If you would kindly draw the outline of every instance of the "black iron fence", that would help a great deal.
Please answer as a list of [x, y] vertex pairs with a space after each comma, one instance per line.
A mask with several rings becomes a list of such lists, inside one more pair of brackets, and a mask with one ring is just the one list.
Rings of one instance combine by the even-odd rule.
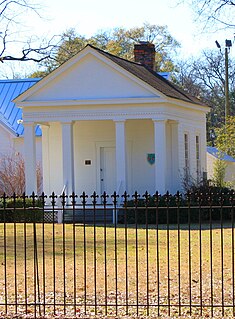
[[167, 194], [161, 197], [157, 193], [151, 197], [147, 192], [141, 196], [137, 193], [130, 197], [127, 193], [119, 196], [115, 193], [109, 197], [106, 193], [99, 196], [95, 193], [88, 197], [84, 192], [80, 197], [74, 194], [70, 196], [63, 194], [57, 197], [54, 193], [49, 197], [32, 195], [31, 197], [2, 196], [0, 202], [0, 315], [19, 314], [35, 317], [61, 315], [78, 317], [96, 315], [115, 316], [119, 315], [162, 316], [235, 316], [234, 251], [234, 192], [220, 193], [174, 195]]

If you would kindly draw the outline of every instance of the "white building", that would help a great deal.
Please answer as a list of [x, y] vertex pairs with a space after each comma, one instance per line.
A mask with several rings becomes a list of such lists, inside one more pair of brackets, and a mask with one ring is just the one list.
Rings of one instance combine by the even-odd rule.
[[[14, 155], [15, 153], [19, 153], [24, 157], [24, 128], [21, 122], [22, 116], [22, 110], [16, 107], [15, 103], [12, 100], [20, 94], [39, 81], [39, 79], [34, 78], [32, 79], [20, 79], [0, 80], [0, 146], [0, 158]], [[35, 130], [37, 155], [36, 157], [38, 162], [41, 162], [41, 130], [39, 126], [36, 126]]]
[[232, 157], [223, 152], [221, 152], [215, 147], [209, 147], [208, 145], [207, 150], [207, 168], [208, 176], [207, 176], [209, 180], [212, 180], [214, 176], [214, 167], [217, 160], [221, 160], [226, 164], [224, 181], [226, 182], [230, 182], [233, 187], [235, 186], [235, 159]]
[[154, 193], [157, 189], [160, 193], [171, 192], [181, 189], [181, 181], [185, 169], [193, 176], [206, 171], [206, 114], [210, 109], [153, 71], [155, 50], [153, 44], [143, 43], [135, 46], [135, 58], [137, 62], [131, 62], [117, 57], [89, 45], [57, 69], [20, 95], [13, 101], [22, 109], [25, 133], [26, 190], [28, 194], [36, 190], [36, 181], [35, 125], [40, 124], [42, 131], [43, 176], [45, 194], [49, 194], [53, 191], [59, 195], [64, 188], [69, 195], [73, 190], [78, 194], [84, 191], [90, 194], [94, 191], [112, 193], [115, 189], [119, 193], [127, 192], [132, 193], [136, 190], [140, 193], [147, 191]]

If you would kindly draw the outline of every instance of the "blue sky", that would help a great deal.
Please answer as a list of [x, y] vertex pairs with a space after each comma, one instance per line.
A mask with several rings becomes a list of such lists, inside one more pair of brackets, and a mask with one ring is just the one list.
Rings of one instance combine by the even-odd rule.
[[[24, 19], [24, 26], [28, 28], [24, 36], [36, 36], [40, 38], [46, 37], [49, 38], [54, 35], [59, 34], [69, 28], [75, 28], [80, 35], [90, 36], [101, 30], [105, 30], [116, 27], [121, 27], [128, 28], [142, 26], [144, 22], [148, 22], [152, 24], [167, 25], [170, 32], [181, 44], [182, 48], [179, 52], [180, 56], [185, 58], [199, 54], [201, 50], [209, 48], [215, 48], [215, 40], [217, 39], [223, 45], [225, 38], [232, 39], [233, 35], [231, 31], [224, 31], [208, 34], [202, 33], [202, 26], [195, 23], [193, 13], [187, 5], [176, 5], [177, 0], [116, 0], [118, 1], [98, 0], [32, 0], [31, 2], [40, 4], [41, 8], [40, 11], [41, 18], [32, 13], [27, 15], [27, 20]], [[21, 64], [18, 68], [31, 68], [31, 65], [26, 66]]]

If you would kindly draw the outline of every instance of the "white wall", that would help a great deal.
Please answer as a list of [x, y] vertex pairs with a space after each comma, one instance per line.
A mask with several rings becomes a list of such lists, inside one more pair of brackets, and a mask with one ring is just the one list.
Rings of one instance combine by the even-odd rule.
[[[15, 152], [20, 153], [23, 157], [24, 155], [24, 138], [22, 137], [17, 137], [12, 134], [0, 125], [0, 156], [5, 155], [11, 155], [15, 153]], [[36, 137], [36, 157], [37, 163], [42, 163], [42, 141], [41, 137]]]
[[155, 178], [155, 172], [154, 165], [150, 165], [147, 160], [147, 153], [155, 153], [154, 144], [154, 126], [152, 120], [131, 120], [127, 122], [126, 131], [127, 129], [127, 139], [132, 143], [131, 166], [131, 178], [130, 189], [133, 194], [136, 190], [142, 195], [146, 191], [150, 192], [154, 192]]
[[[21, 153], [23, 157], [24, 155], [24, 138], [22, 137], [14, 137], [13, 142], [14, 147], [15, 151]], [[39, 163], [42, 167], [42, 138], [40, 137], [36, 137], [36, 159], [38, 165]]]
[[94, 56], [88, 55], [73, 66], [73, 68], [67, 70], [63, 73], [63, 77], [60, 77], [46, 87], [43, 88], [31, 97], [32, 101], [42, 100], [46, 99], [47, 101], [51, 100], [70, 99], [93, 99], [127, 97], [150, 97], [155, 95], [149, 91], [143, 88], [139, 85], [130, 80], [120, 72], [109, 65], [106, 64], [101, 60]]
[[[184, 173], [184, 133], [188, 134], [189, 142], [189, 159], [190, 163], [189, 172], [191, 177], [196, 180], [197, 176], [196, 153], [196, 136], [199, 136], [200, 169], [201, 173], [201, 178], [203, 173], [207, 171], [206, 145], [206, 127], [203, 115], [200, 120], [200, 118], [196, 118], [196, 114], [191, 114], [192, 120], [186, 120], [180, 124], [181, 127], [179, 133], [181, 136], [181, 141], [179, 146], [180, 158], [180, 177], [182, 181]], [[196, 120], [198, 121], [194, 121], [194, 115]]]
[[[74, 124], [74, 158], [75, 180], [75, 189], [76, 193], [80, 194], [85, 190], [88, 194], [92, 194], [94, 190], [100, 193], [99, 164], [99, 147], [110, 145], [115, 147], [115, 123], [112, 121], [79, 121]], [[154, 153], [153, 132], [153, 124], [151, 120], [131, 120], [126, 122], [126, 143], [128, 152], [127, 159], [128, 181], [128, 191], [132, 193], [136, 190], [143, 194], [146, 190], [153, 191], [154, 187], [154, 165], [150, 165], [147, 161], [147, 153]], [[49, 123], [48, 138], [50, 145], [49, 149], [44, 142], [43, 151], [43, 159], [50, 162], [44, 164], [44, 192], [53, 191], [61, 193], [62, 173], [62, 161], [61, 128], [59, 123]], [[90, 160], [92, 165], [85, 165], [85, 160]], [[46, 134], [43, 129], [44, 139], [46, 139]], [[113, 167], [113, 174], [115, 174], [115, 167]]]
[[12, 154], [13, 150], [14, 152], [13, 138], [13, 134], [12, 134], [6, 130], [3, 126], [0, 125], [0, 156], [8, 154]]
[[235, 163], [233, 162], [227, 162], [227, 165], [225, 173], [225, 181], [228, 181], [232, 183], [233, 187], [235, 186]]
[[[84, 190], [91, 194], [95, 190], [100, 191], [99, 168], [99, 152], [98, 148], [101, 146], [112, 145], [115, 147], [115, 123], [112, 121], [83, 121], [79, 122], [76, 122], [74, 129], [75, 151], [75, 166], [76, 190], [79, 194]], [[150, 165], [147, 161], [147, 153], [154, 153], [153, 132], [153, 122], [150, 120], [126, 120], [126, 139], [127, 155], [128, 187], [127, 191], [132, 193], [136, 190], [143, 194], [146, 190], [153, 191], [154, 187], [154, 165]], [[88, 166], [84, 164], [86, 159], [91, 160], [92, 165]], [[115, 166], [113, 169], [113, 174], [115, 174]]]
[[43, 170], [43, 189], [46, 194], [50, 194], [54, 191], [57, 194], [61, 194], [63, 188], [62, 167], [62, 144], [61, 131], [61, 127], [60, 123], [51, 122], [46, 128], [48, 128], [47, 132], [44, 126], [42, 126], [43, 138], [42, 154]]
[[[115, 122], [111, 120], [105, 121], [76, 121], [73, 126], [74, 146], [75, 193], [80, 194], [84, 191], [91, 195], [94, 191], [101, 192], [100, 181], [100, 147], [115, 146]], [[146, 190], [151, 193], [155, 193], [155, 167], [147, 162], [147, 153], [155, 153], [154, 144], [154, 125], [152, 120], [147, 119], [141, 120], [125, 120], [126, 132], [127, 162], [127, 192], [132, 193], [137, 190], [142, 195]], [[178, 148], [179, 142], [183, 143], [183, 139], [178, 137], [188, 131], [190, 138], [190, 153], [192, 170], [195, 174], [196, 164], [195, 141], [196, 135], [203, 136], [203, 128], [193, 126], [191, 122], [182, 124], [180, 129], [178, 123], [170, 120], [166, 125], [167, 145], [167, 188], [170, 192], [174, 193], [182, 187], [182, 176], [180, 176], [179, 165], [180, 158], [184, 158], [184, 144]], [[42, 126], [44, 143], [43, 149], [44, 171], [44, 190], [47, 194], [52, 192], [61, 193], [63, 187], [62, 182], [62, 156], [61, 123], [52, 122], [47, 126]], [[204, 162], [203, 155], [204, 139], [200, 140], [201, 148], [201, 157], [202, 172], [206, 166]], [[92, 165], [85, 165], [85, 160], [90, 160]], [[113, 173], [115, 176], [115, 164], [114, 162]]]
[[[106, 146], [108, 142], [114, 146], [115, 146], [115, 125], [113, 121], [81, 121], [75, 123], [74, 128], [74, 152], [75, 186], [76, 192], [81, 193], [84, 191], [91, 194], [95, 191], [100, 191], [99, 176], [99, 168], [97, 163], [99, 162], [99, 154], [97, 148], [97, 144]], [[85, 165], [85, 160], [91, 160], [91, 165]], [[115, 173], [115, 167], [114, 170]]]

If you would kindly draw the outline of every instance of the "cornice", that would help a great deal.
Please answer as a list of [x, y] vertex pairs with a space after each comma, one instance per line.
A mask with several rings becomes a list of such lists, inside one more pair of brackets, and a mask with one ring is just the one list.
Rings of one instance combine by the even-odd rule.
[[[105, 109], [99, 110], [95, 109], [91, 110], [65, 110], [58, 112], [58, 110], [54, 110], [49, 112], [43, 111], [45, 112], [28, 111], [23, 113], [23, 118], [24, 122], [46, 123], [51, 122], [62, 122], [81, 121], [108, 120], [117, 121], [141, 119], [148, 119], [157, 120], [161, 119], [177, 121], [180, 122], [185, 119], [191, 121], [193, 116], [190, 114], [184, 114], [184, 119], [182, 118], [181, 114], [174, 114], [169, 110], [164, 110], [162, 105], [162, 107], [157, 109], [151, 108], [143, 109], [134, 109], [130, 110], [120, 109], [109, 110]], [[193, 121], [201, 122], [201, 117], [194, 117]]]
[[29, 108], [51, 108], [56, 107], [58, 112], [58, 108], [64, 108], [68, 107], [72, 108], [79, 107], [80, 109], [86, 107], [92, 107], [104, 105], [105, 106], [112, 106], [116, 105], [125, 107], [126, 106], [135, 105], [139, 107], [139, 105], [148, 105], [155, 104], [159, 107], [159, 104], [163, 104], [167, 106], [177, 107], [185, 109], [207, 113], [211, 110], [209, 107], [199, 105], [180, 101], [175, 99], [165, 99], [158, 96], [153, 97], [144, 97], [122, 98], [95, 99], [83, 99], [61, 100], [35, 101], [23, 101], [17, 103], [17, 107], [24, 109], [24, 113]]
[[64, 100], [60, 100], [38, 101], [27, 101], [19, 102], [18, 101], [17, 106], [21, 108], [34, 107], [59, 107], [78, 106], [82, 106], [109, 105], [120, 105], [141, 104], [166, 103], [167, 101], [158, 96], [154, 97], [147, 97], [140, 98], [142, 97], [130, 98], [120, 98], [98, 99], [82, 99]]

